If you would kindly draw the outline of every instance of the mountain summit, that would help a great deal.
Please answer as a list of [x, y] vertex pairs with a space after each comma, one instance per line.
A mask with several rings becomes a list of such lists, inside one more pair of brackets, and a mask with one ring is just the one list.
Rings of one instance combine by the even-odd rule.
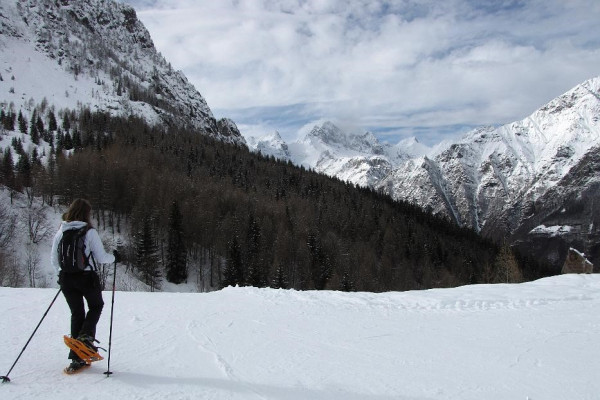
[[108, 112], [113, 115], [137, 115], [152, 124], [159, 123], [189, 127], [229, 142], [245, 143], [238, 131], [222, 133], [206, 101], [181, 72], [173, 70], [171, 66], [156, 50], [147, 30], [138, 19], [133, 8], [110, 0], [71, 1], [65, 0], [55, 1], [33, 0], [19, 1], [11, 0], [0, 3], [0, 49], [2, 56], [0, 63], [0, 102], [27, 109], [44, 101], [55, 107], [75, 110], [83, 107]]

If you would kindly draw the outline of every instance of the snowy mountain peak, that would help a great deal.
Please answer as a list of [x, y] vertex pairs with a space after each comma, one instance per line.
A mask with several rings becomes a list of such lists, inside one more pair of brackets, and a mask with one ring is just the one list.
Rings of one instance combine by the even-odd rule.
[[401, 154], [408, 158], [415, 158], [424, 156], [430, 153], [431, 149], [427, 146], [419, 142], [416, 137], [411, 137], [402, 140], [395, 145], [393, 147], [397, 154]]
[[548, 115], [552, 114], [563, 113], [566, 111], [580, 108], [585, 103], [593, 103], [600, 101], [600, 97], [599, 93], [600, 89], [600, 76], [588, 80], [570, 90], [564, 94], [551, 101], [537, 111], [536, 113], [544, 114]]
[[417, 145], [415, 144], [420, 144], [420, 143], [416, 137], [413, 136], [402, 140], [398, 143], [398, 145], [402, 144], [408, 146]]
[[260, 138], [252, 137], [247, 138], [247, 144], [250, 150], [261, 153], [266, 156], [272, 156], [281, 160], [290, 160], [291, 156], [288, 146], [277, 131], [274, 131], [273, 133], [259, 137]]
[[314, 126], [300, 142], [313, 147], [317, 150], [323, 153], [328, 152], [332, 154], [339, 154], [348, 155], [348, 152], [358, 153], [367, 156], [384, 154], [384, 147], [375, 136], [372, 132], [367, 131], [363, 133], [357, 134], [348, 133], [343, 130], [331, 122], [327, 121], [319, 125]]
[[379, 141], [372, 132], [367, 132], [357, 135], [351, 135], [347, 144], [348, 147], [353, 150], [364, 153], [370, 153], [380, 155], [384, 153], [384, 148]]
[[10, 0], [0, 3], [0, 47], [2, 54], [0, 69], [9, 79], [0, 80], [0, 103], [14, 104], [17, 109], [29, 110], [31, 101], [38, 104], [44, 100], [57, 109], [77, 110], [83, 107], [108, 112], [114, 115], [137, 115], [149, 123], [185, 126], [225, 140], [244, 143], [240, 135], [224, 138], [220, 137], [216, 121], [205, 100], [181, 72], [173, 70], [171, 66], [156, 50], [149, 34], [132, 7], [110, 0], [66, 1], [27, 0], [23, 1]]
[[345, 133], [339, 128], [331, 122], [327, 121], [320, 125], [313, 127], [304, 139], [304, 142], [320, 142], [327, 145], [346, 145], [348, 139]]

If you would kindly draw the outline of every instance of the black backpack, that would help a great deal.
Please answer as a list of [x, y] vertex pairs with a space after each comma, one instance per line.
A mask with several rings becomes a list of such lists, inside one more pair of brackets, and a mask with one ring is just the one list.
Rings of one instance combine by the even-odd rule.
[[[87, 225], [79, 229], [64, 230], [62, 238], [59, 243], [58, 248], [59, 263], [62, 271], [69, 273], [74, 273], [83, 271], [88, 266], [92, 267], [93, 270], [97, 270], [91, 252], [89, 257], [85, 255], [85, 236], [90, 227]], [[89, 262], [91, 258], [92, 263]]]

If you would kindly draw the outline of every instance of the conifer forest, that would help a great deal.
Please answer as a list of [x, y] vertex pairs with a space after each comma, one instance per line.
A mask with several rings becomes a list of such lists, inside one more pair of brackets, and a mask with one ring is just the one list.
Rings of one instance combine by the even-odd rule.
[[125, 235], [129, 240], [120, 244], [125, 264], [153, 289], [159, 289], [161, 277], [176, 283], [184, 282], [193, 274], [207, 290], [231, 285], [323, 290], [372, 291], [376, 292], [458, 286], [466, 284], [531, 280], [550, 274], [548, 268], [500, 243], [495, 243], [449, 221], [429, 214], [417, 205], [396, 201], [383, 194], [249, 151], [246, 147], [224, 143], [202, 133], [179, 127], [153, 127], [137, 117], [113, 117], [104, 112], [55, 110], [42, 104], [29, 116], [2, 108], [1, 121], [3, 132], [19, 131], [35, 144], [46, 143], [43, 151], [25, 152], [20, 140], [13, 140], [2, 155], [0, 182], [12, 191], [43, 199], [44, 204], [65, 208], [76, 197], [88, 198], [94, 207], [93, 223], [100, 228]]

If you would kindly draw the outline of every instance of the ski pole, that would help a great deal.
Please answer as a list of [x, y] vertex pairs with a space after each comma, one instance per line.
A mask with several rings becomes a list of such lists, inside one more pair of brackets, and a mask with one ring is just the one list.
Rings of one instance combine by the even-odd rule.
[[0, 377], [1, 378], [3, 383], [10, 382], [10, 380], [8, 376], [18, 361], [30, 342], [39, 327], [51, 308], [59, 294], [61, 293], [62, 289], [59, 289], [52, 301], [31, 335], [23, 348], [15, 361], [6, 375]]
[[114, 265], [113, 279], [112, 294], [111, 308], [110, 323], [109, 344], [108, 353], [108, 366], [107, 371], [103, 373], [108, 377], [113, 373], [110, 370], [111, 349], [112, 339], [113, 316], [114, 306], [115, 289], [116, 281], [116, 266], [117, 262], [115, 260]]

